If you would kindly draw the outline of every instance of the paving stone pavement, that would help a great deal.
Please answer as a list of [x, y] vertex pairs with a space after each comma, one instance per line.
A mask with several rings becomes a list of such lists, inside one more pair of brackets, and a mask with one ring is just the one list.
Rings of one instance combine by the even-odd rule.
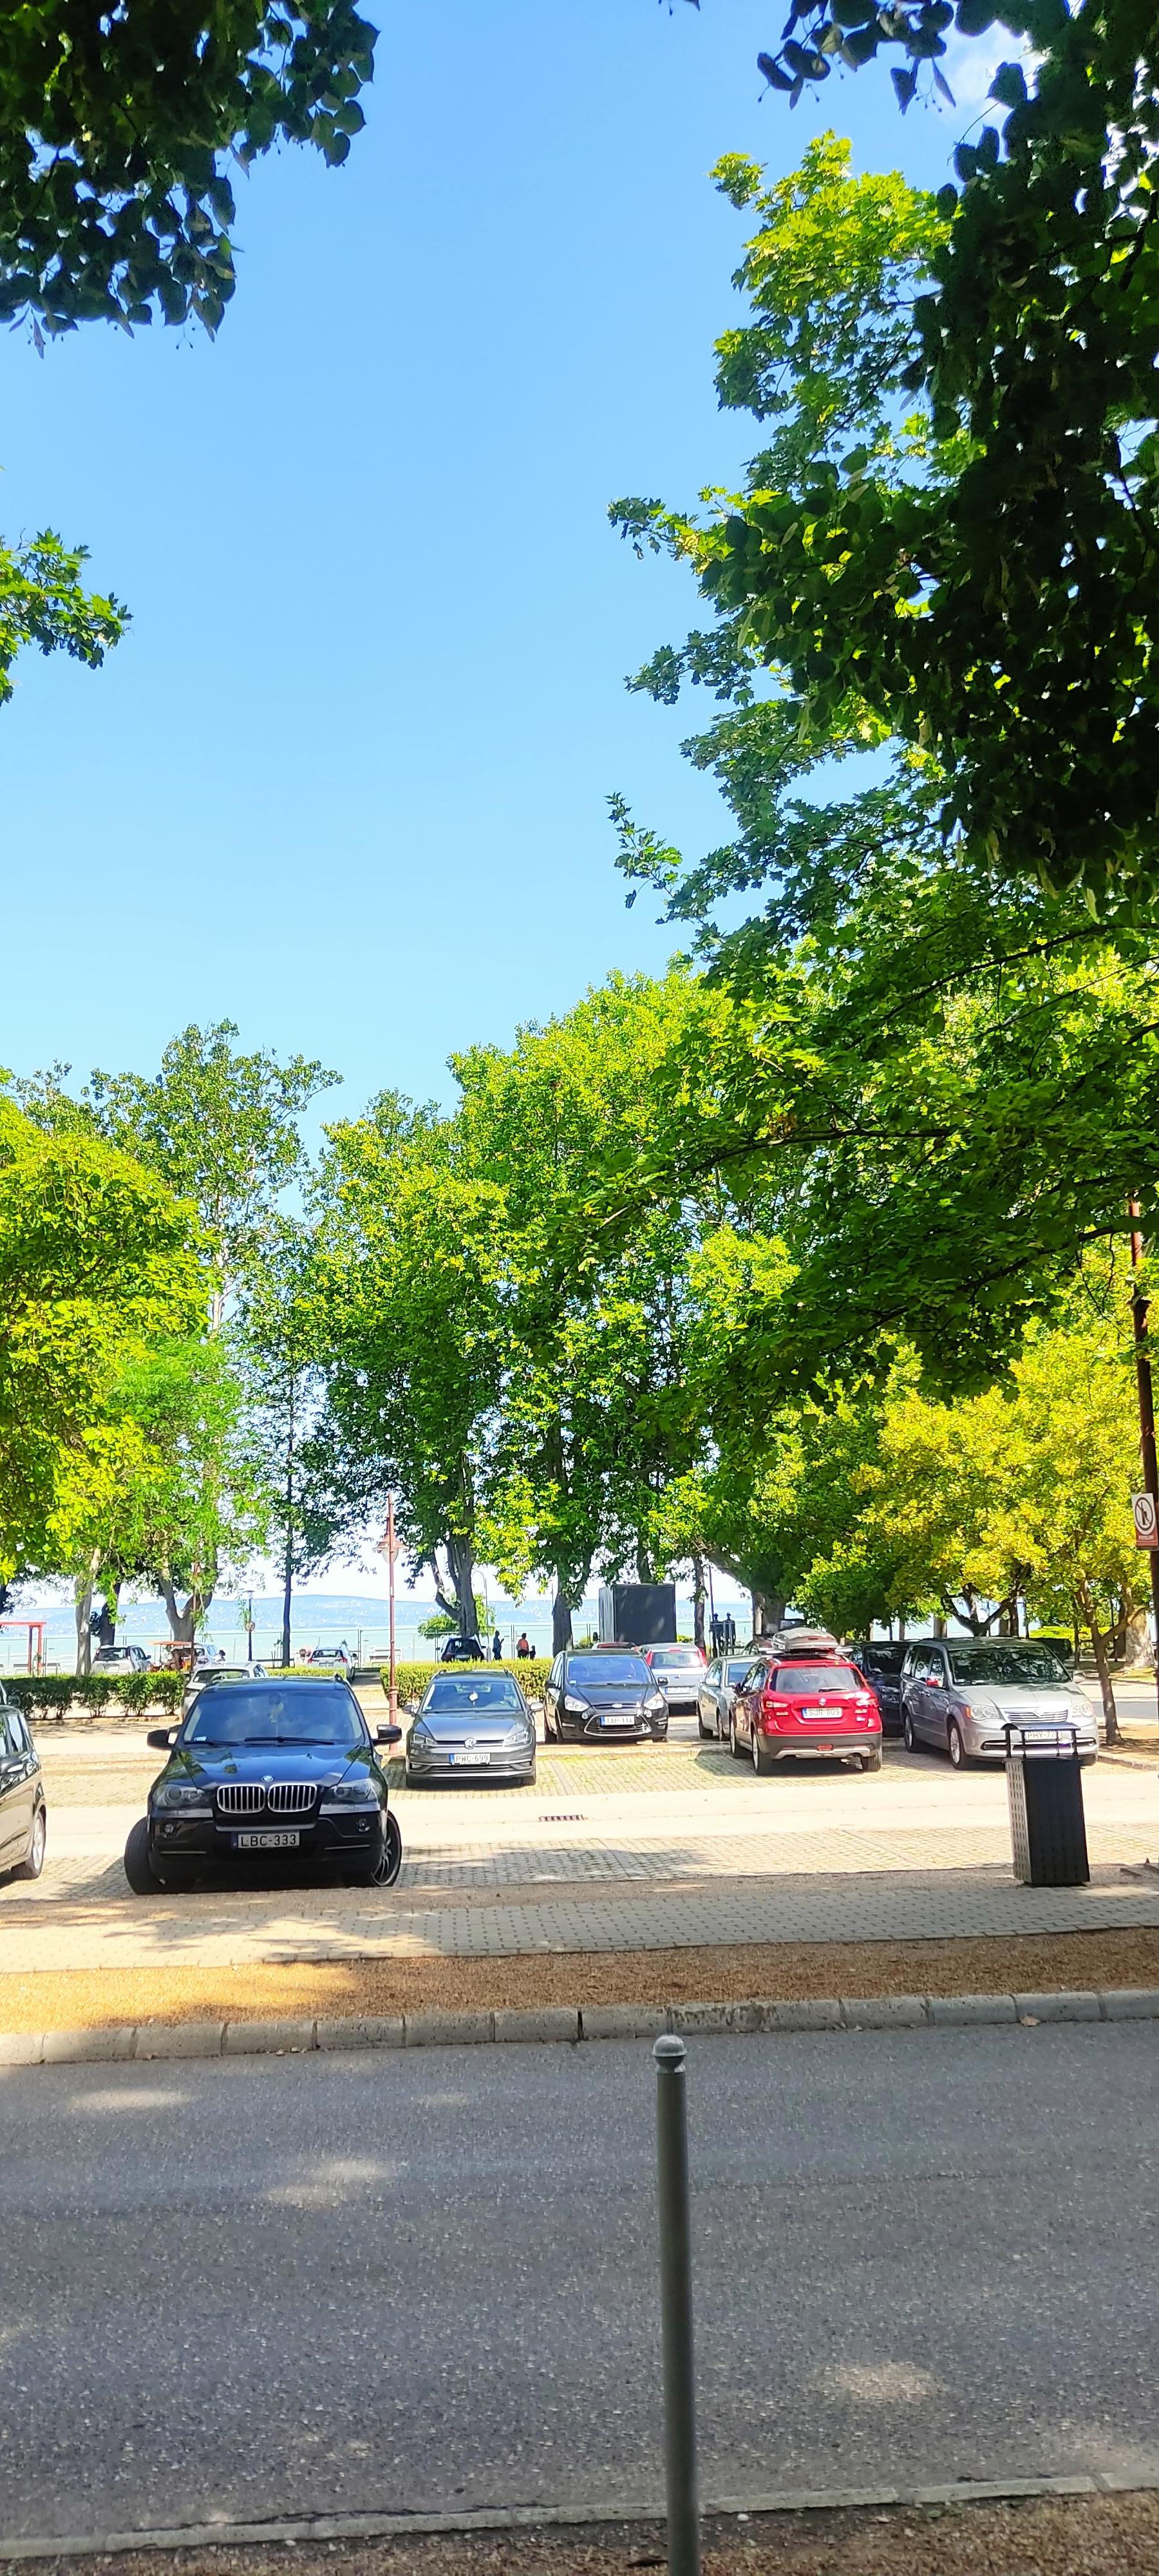
[[561, 1756], [562, 1792], [543, 1758], [535, 1792], [401, 1792], [396, 1801], [408, 1853], [396, 1888], [374, 1893], [270, 1878], [243, 1888], [221, 1884], [145, 1903], [127, 1894], [120, 1855], [157, 1759], [120, 1738], [111, 1759], [91, 1744], [56, 1742], [47, 1761], [51, 1860], [40, 1885], [0, 1884], [0, 1969], [233, 1964], [249, 1959], [508, 1954], [822, 1939], [883, 1940], [1159, 1923], [1159, 1879], [1121, 1875], [1159, 1847], [1159, 1790], [1154, 1779], [1100, 1765], [1084, 1782], [1093, 1883], [1084, 1890], [1025, 1890], [1013, 1884], [1002, 1774], [953, 1775], [946, 1766], [890, 1746], [882, 1775], [803, 1771], [762, 1783], [720, 1754], [707, 1772], [696, 1741], [663, 1749], [661, 1772], [647, 1756], [579, 1756], [586, 1785]]

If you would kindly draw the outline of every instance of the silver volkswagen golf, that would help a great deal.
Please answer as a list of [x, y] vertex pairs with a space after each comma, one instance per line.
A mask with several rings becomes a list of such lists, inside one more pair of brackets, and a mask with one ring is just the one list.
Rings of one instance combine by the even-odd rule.
[[1029, 1728], [1075, 1727], [1079, 1760], [1093, 1762], [1099, 1750], [1095, 1707], [1052, 1650], [1032, 1640], [1001, 1638], [981, 1640], [925, 1640], [906, 1649], [900, 1685], [903, 1731], [909, 1750], [928, 1745], [946, 1753], [956, 1769], [974, 1760], [997, 1762], [1006, 1758], [1005, 1725]]
[[533, 1717], [517, 1681], [508, 1673], [458, 1669], [437, 1674], [428, 1685], [406, 1737], [406, 1781], [410, 1787], [451, 1780], [467, 1783], [489, 1780], [530, 1783], [535, 1779], [536, 1739]]

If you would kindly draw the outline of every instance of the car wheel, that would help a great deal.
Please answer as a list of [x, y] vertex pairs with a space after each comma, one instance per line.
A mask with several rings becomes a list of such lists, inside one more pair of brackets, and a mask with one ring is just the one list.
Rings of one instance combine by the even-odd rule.
[[861, 1757], [861, 1765], [863, 1772], [881, 1771], [883, 1759], [882, 1749], [880, 1745]]
[[44, 1864], [46, 1845], [46, 1815], [44, 1807], [39, 1807], [33, 1821], [27, 1854], [14, 1873], [15, 1878], [34, 1881], [40, 1878]]
[[904, 1743], [907, 1750], [912, 1753], [919, 1749], [919, 1745], [911, 1716], [908, 1710], [904, 1713], [902, 1730]]
[[150, 1854], [148, 1825], [146, 1819], [140, 1819], [131, 1830], [126, 1843], [124, 1855], [125, 1874], [132, 1892], [142, 1896], [160, 1893], [160, 1881], [153, 1868]]
[[755, 1773], [762, 1777], [767, 1776], [773, 1768], [773, 1758], [766, 1746], [761, 1743], [757, 1732], [754, 1728], [750, 1740], [753, 1768]]
[[967, 1756], [960, 1728], [957, 1721], [951, 1718], [948, 1722], [947, 1731], [947, 1748], [951, 1765], [957, 1770], [963, 1770], [967, 1765]]
[[729, 1747], [733, 1759], [739, 1761], [744, 1760], [744, 1749], [738, 1737], [735, 1713], [730, 1716], [729, 1741]]
[[388, 1811], [384, 1818], [378, 1851], [373, 1860], [345, 1873], [347, 1884], [354, 1886], [390, 1886], [397, 1879], [402, 1861], [402, 1837], [396, 1818]]

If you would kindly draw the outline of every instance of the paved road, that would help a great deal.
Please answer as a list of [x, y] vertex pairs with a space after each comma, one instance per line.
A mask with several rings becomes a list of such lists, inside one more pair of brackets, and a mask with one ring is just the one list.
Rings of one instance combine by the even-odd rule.
[[[647, 2046], [607, 2044], [574, 2052], [562, 2047], [10, 2073], [0, 2079], [0, 2387], [0, 2535], [53, 2534], [270, 2513], [649, 2498], [660, 2492], [650, 2063]], [[710, 2496], [915, 2477], [1136, 2469], [1153, 2461], [1158, 2259], [1159, 2059], [1148, 2027], [1078, 2027], [693, 2043], [690, 2053], [704, 2475]]]

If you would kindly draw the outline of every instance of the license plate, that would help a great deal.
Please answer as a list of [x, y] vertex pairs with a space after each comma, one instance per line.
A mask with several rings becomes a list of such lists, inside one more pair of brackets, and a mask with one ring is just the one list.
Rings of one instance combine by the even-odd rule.
[[601, 1713], [600, 1724], [605, 1727], [622, 1727], [627, 1723], [632, 1722], [631, 1712], [606, 1711]]
[[233, 1849], [240, 1850], [298, 1848], [301, 1839], [299, 1831], [267, 1831], [263, 1832], [235, 1833], [232, 1838]]
[[452, 1751], [450, 1757], [452, 1765], [476, 1767], [485, 1767], [490, 1764], [491, 1752], [489, 1748], [470, 1748], [459, 1751]]

